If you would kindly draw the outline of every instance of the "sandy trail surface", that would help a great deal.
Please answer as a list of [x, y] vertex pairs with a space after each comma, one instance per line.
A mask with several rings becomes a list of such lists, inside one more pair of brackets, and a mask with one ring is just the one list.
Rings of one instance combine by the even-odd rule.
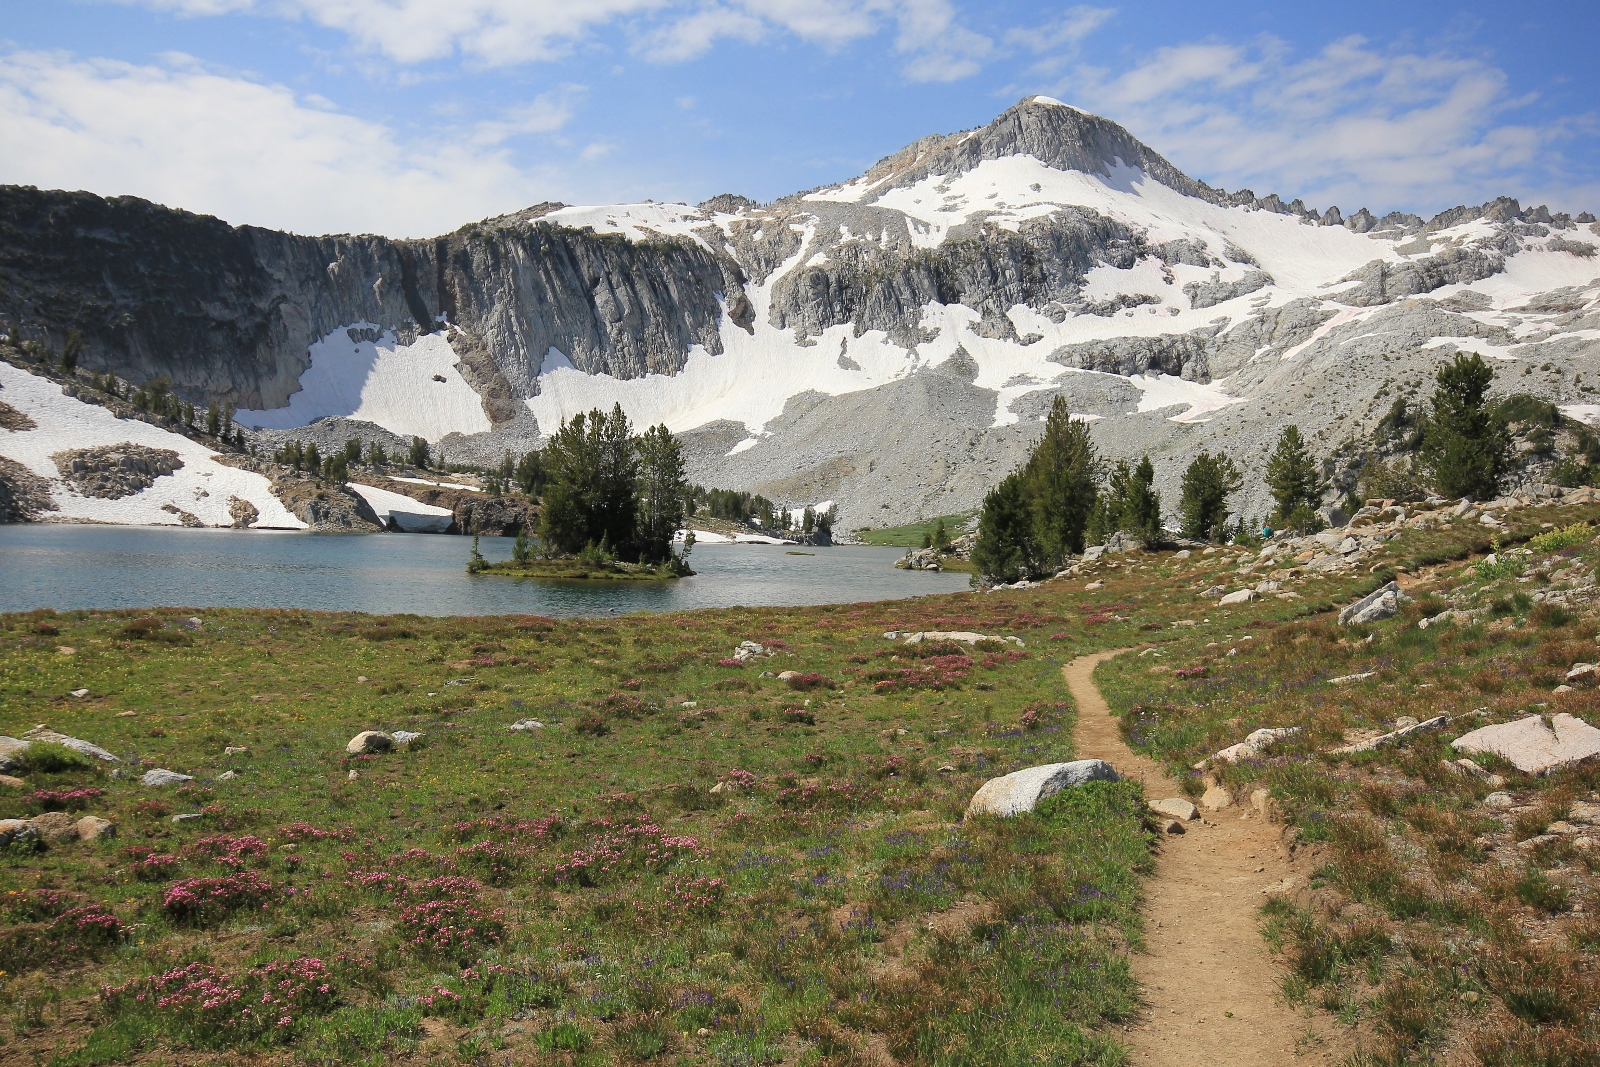
[[[1196, 1067], [1207, 1063], [1247, 1067], [1336, 1062], [1350, 1049], [1345, 1032], [1326, 1018], [1315, 1019], [1287, 1005], [1280, 992], [1281, 970], [1269, 956], [1258, 931], [1258, 911], [1270, 887], [1304, 886], [1310, 862], [1293, 863], [1277, 826], [1253, 812], [1247, 801], [1187, 823], [1185, 835], [1164, 835], [1144, 904], [1145, 946], [1131, 961], [1143, 995], [1139, 1017], [1126, 1030], [1134, 1067]], [[1091, 678], [1096, 665], [1120, 653], [1106, 652], [1073, 660], [1062, 672], [1078, 709], [1076, 736], [1078, 758], [1102, 758], [1122, 775], [1142, 781], [1148, 801], [1184, 795], [1156, 762], [1135, 753], [1123, 741], [1117, 721]]]

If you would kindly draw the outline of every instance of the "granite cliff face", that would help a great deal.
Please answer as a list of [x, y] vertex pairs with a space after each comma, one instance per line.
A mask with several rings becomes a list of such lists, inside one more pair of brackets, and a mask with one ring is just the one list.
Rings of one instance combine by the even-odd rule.
[[133, 199], [0, 187], [0, 316], [24, 337], [60, 347], [73, 329], [84, 337], [83, 367], [140, 381], [164, 374], [186, 400], [229, 402], [272, 443], [287, 436], [429, 437], [458, 458], [498, 459], [502, 448], [528, 446], [575, 412], [619, 402], [641, 423], [665, 422], [686, 439], [697, 481], [760, 491], [796, 505], [835, 501], [850, 525], [966, 510], [1025, 452], [1051, 399], [1064, 394], [1112, 458], [1151, 452], [1171, 503], [1179, 470], [1196, 450], [1226, 448], [1251, 466], [1282, 425], [1296, 421], [1323, 451], [1367, 432], [1398, 395], [1425, 395], [1432, 369], [1458, 349], [1496, 357], [1505, 386], [1551, 398], [1583, 418], [1600, 412], [1593, 358], [1600, 353], [1600, 235], [1592, 216], [1567, 217], [1504, 198], [1432, 217], [1318, 208], [1196, 182], [1112, 121], [1034, 96], [977, 130], [920, 139], [851, 181], [760, 204], [729, 194], [695, 205], [539, 206], [421, 242], [366, 236], [307, 237], [227, 224]]

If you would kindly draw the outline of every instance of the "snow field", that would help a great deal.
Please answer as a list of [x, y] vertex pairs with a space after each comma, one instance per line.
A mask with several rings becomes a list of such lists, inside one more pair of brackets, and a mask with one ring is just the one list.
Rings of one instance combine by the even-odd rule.
[[[181, 526], [180, 517], [160, 509], [166, 504], [190, 513], [209, 526], [232, 526], [229, 498], [236, 496], [253, 504], [259, 513], [255, 528], [307, 528], [273, 496], [266, 477], [216, 462], [210, 449], [188, 438], [137, 420], [119, 420], [110, 410], [65, 396], [55, 383], [0, 362], [0, 399], [34, 419], [37, 429], [16, 432], [0, 431], [0, 453], [52, 482], [51, 491], [59, 510], [43, 516], [53, 520], [73, 519], [129, 525]], [[157, 478], [152, 486], [136, 494], [114, 500], [80, 496], [62, 481], [50, 455], [69, 449], [116, 445], [124, 443], [175, 451], [185, 465], [172, 475]]]
[[324, 417], [341, 416], [373, 422], [401, 436], [420, 436], [434, 443], [453, 431], [465, 434], [485, 433], [492, 429], [479, 397], [456, 368], [457, 358], [442, 331], [419, 337], [413, 345], [401, 346], [394, 332], [383, 332], [377, 341], [352, 339], [351, 331], [376, 331], [376, 324], [361, 322], [337, 329], [310, 347], [311, 367], [300, 377], [300, 391], [293, 394], [287, 407], [258, 411], [237, 411], [236, 418], [242, 425], [276, 429], [300, 428]]
[[348, 487], [362, 497], [379, 517], [387, 522], [391, 520], [405, 532], [444, 533], [453, 521], [453, 512], [449, 509], [423, 503], [391, 491], [351, 481]]

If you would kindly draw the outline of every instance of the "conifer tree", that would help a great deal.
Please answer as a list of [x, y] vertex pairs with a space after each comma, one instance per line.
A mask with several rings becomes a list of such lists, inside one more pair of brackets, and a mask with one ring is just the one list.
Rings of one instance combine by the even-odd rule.
[[409, 455], [409, 465], [422, 471], [428, 469], [430, 462], [430, 452], [429, 443], [423, 438], [419, 436], [414, 436], [411, 443]]
[[662, 562], [670, 557], [672, 540], [685, 521], [684, 501], [689, 489], [681, 448], [663, 423], [649, 429], [639, 437], [637, 444], [639, 469], [638, 538], [641, 560], [648, 563]]
[[1086, 527], [1097, 496], [1096, 456], [1086, 420], [1072, 418], [1064, 397], [1057, 395], [1046, 419], [1045, 431], [1024, 468], [1027, 495], [1034, 526], [1033, 540], [1047, 563], [1058, 564], [1068, 553], [1082, 552]]
[[1220, 453], [1215, 455], [1203, 450], [1191, 463], [1183, 476], [1180, 509], [1184, 536], [1200, 540], [1220, 540], [1227, 534], [1228, 496], [1243, 487], [1243, 477], [1229, 456]]
[[1476, 352], [1468, 356], [1460, 354], [1439, 370], [1431, 411], [1423, 429], [1421, 460], [1432, 476], [1435, 489], [1448, 498], [1468, 497], [1479, 500], [1494, 498], [1509, 462], [1510, 443], [1504, 421], [1485, 404], [1487, 392], [1494, 379], [1494, 372]]
[[1009, 475], [997, 486], [986, 494], [979, 523], [978, 536], [972, 555], [972, 561], [982, 575], [1008, 584], [1039, 570], [1040, 552], [1036, 539], [1036, 522], [1027, 492], [1027, 479], [1021, 470]]
[[321, 471], [322, 458], [314, 441], [307, 444], [302, 455], [302, 468], [308, 472], [315, 474]]
[[1275, 527], [1301, 533], [1313, 532], [1323, 525], [1315, 510], [1320, 503], [1323, 486], [1316, 462], [1309, 453], [1296, 425], [1289, 425], [1282, 431], [1275, 451], [1267, 464], [1266, 480], [1277, 505], [1270, 521]]

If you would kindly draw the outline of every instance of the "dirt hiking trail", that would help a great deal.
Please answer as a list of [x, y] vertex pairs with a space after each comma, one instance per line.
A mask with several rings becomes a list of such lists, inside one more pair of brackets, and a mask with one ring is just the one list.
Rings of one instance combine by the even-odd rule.
[[[1308, 871], [1297, 869], [1282, 842], [1281, 829], [1253, 811], [1247, 800], [1187, 823], [1183, 835], [1163, 835], [1144, 902], [1145, 950], [1132, 955], [1132, 968], [1141, 988], [1141, 1008], [1124, 1033], [1132, 1049], [1132, 1067], [1197, 1067], [1208, 1064], [1251, 1067], [1333, 1063], [1350, 1050], [1347, 1033], [1326, 1018], [1316, 1019], [1287, 1005], [1280, 992], [1281, 970], [1270, 958], [1258, 931], [1258, 911], [1267, 888], [1292, 880], [1303, 887]], [[1154, 761], [1133, 752], [1122, 739], [1118, 722], [1092, 680], [1095, 666], [1121, 653], [1112, 651], [1079, 658], [1063, 667], [1063, 675], [1079, 711], [1075, 734], [1078, 758], [1104, 758], [1123, 776], [1142, 781], [1148, 801], [1185, 795]]]

